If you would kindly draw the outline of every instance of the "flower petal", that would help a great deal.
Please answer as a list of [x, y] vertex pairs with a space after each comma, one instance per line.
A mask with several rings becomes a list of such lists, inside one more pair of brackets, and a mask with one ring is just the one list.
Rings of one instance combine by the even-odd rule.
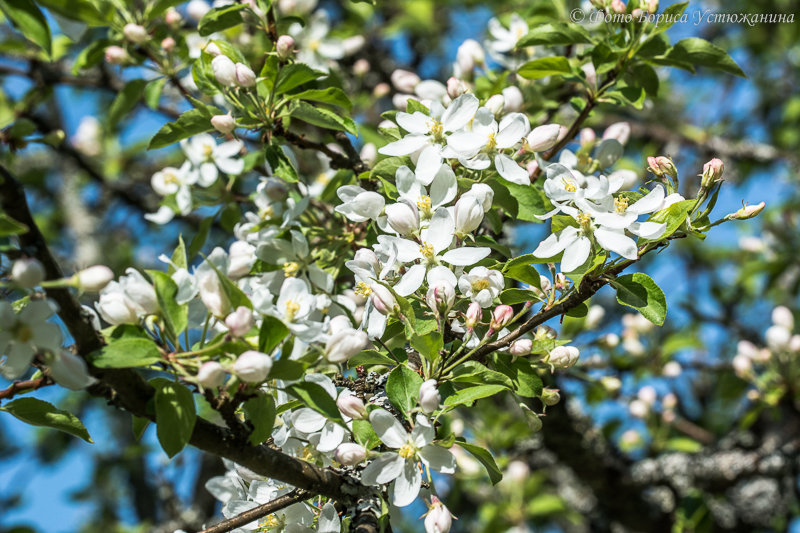
[[421, 485], [421, 473], [416, 461], [407, 461], [404, 466], [401, 475], [396, 478], [392, 486], [391, 492], [391, 496], [393, 504], [399, 507], [403, 507], [413, 502], [418, 496]]
[[620, 231], [615, 231], [602, 228], [598, 228], [594, 234], [598, 244], [608, 251], [614, 252], [628, 259], [638, 259], [638, 250], [635, 241]]
[[392, 287], [398, 295], [405, 297], [415, 292], [422, 284], [425, 278], [426, 269], [425, 265], [417, 264], [411, 267], [403, 276], [399, 282]]
[[411, 154], [424, 146], [428, 143], [428, 137], [423, 135], [408, 135], [398, 140], [381, 147], [378, 151], [381, 154], [391, 156], [399, 156]]
[[637, 214], [641, 214], [650, 213], [661, 209], [664, 202], [665, 194], [664, 188], [661, 184], [657, 184], [651, 192], [627, 208], [627, 211]]
[[439, 472], [447, 474], [454, 473], [456, 466], [455, 456], [447, 449], [433, 444], [429, 444], [422, 448], [419, 453], [424, 462], [431, 468]]
[[460, 266], [468, 266], [474, 264], [488, 256], [492, 249], [485, 247], [463, 247], [450, 250], [441, 256], [441, 260], [453, 265]]
[[479, 107], [479, 100], [472, 93], [465, 93], [454, 100], [445, 111], [441, 119], [445, 131], [449, 132], [453, 132], [466, 126], [475, 115]]
[[513, 183], [525, 186], [530, 186], [530, 178], [528, 172], [517, 164], [514, 160], [504, 154], [497, 154], [494, 159], [495, 167], [500, 175], [505, 179]]
[[586, 261], [590, 254], [591, 248], [591, 242], [586, 236], [579, 236], [575, 241], [565, 247], [564, 254], [562, 258], [561, 267], [562, 272], [571, 272], [578, 268]]
[[371, 486], [387, 483], [400, 476], [406, 463], [405, 459], [394, 452], [388, 452], [377, 456], [362, 472], [362, 482], [364, 485]]
[[369, 419], [376, 433], [383, 443], [392, 448], [400, 449], [407, 442], [409, 435], [398, 420], [390, 413], [383, 409], [376, 409], [370, 413]]

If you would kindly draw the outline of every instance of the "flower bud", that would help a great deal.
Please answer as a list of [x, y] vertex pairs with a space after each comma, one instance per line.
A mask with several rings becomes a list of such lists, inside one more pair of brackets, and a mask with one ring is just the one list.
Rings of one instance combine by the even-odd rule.
[[373, 90], [373, 96], [376, 98], [381, 98], [387, 96], [391, 91], [391, 87], [386, 82], [381, 82], [376, 85]]
[[347, 466], [354, 466], [364, 461], [366, 457], [366, 451], [363, 446], [355, 443], [343, 443], [338, 446], [334, 452], [334, 459], [341, 464]]
[[424, 521], [424, 525], [426, 533], [448, 533], [452, 525], [452, 516], [449, 510], [436, 496], [432, 496], [430, 508]]
[[540, 286], [542, 291], [546, 293], [552, 288], [552, 285], [550, 280], [547, 276], [541, 275], [540, 276]]
[[484, 217], [484, 211], [482, 203], [475, 196], [467, 195], [463, 195], [457, 202], [454, 208], [455, 230], [457, 235], [465, 235], [470, 233], [479, 227]]
[[584, 327], [588, 329], [594, 329], [599, 326], [603, 319], [605, 315], [605, 311], [603, 307], [598, 305], [593, 305], [589, 307], [584, 323]]
[[667, 175], [673, 178], [677, 177], [677, 169], [671, 158], [663, 156], [656, 157], [647, 157], [648, 166], [648, 170], [658, 177], [661, 177]]
[[611, 9], [614, 13], [620, 14], [624, 14], [626, 11], [626, 7], [625, 3], [621, 0], [612, 0], [610, 5]]
[[130, 57], [128, 53], [124, 48], [117, 46], [113, 45], [106, 48], [105, 51], [105, 61], [110, 64], [117, 65], [123, 64], [129, 61]]
[[208, 388], [216, 388], [222, 385], [224, 381], [226, 372], [225, 371], [221, 364], [215, 361], [209, 361], [200, 366], [196, 379], [198, 383], [203, 387]]
[[11, 278], [20, 286], [24, 288], [32, 288], [38, 285], [45, 280], [46, 274], [43, 266], [36, 258], [23, 258], [14, 262], [11, 272]]
[[600, 380], [601, 385], [610, 393], [615, 393], [620, 390], [622, 384], [620, 379], [614, 376], [603, 376]]
[[252, 350], [248, 350], [241, 354], [236, 360], [232, 369], [233, 373], [241, 380], [248, 383], [258, 383], [262, 382], [267, 378], [273, 363], [272, 358], [266, 354]]
[[214, 115], [210, 120], [211, 124], [215, 129], [221, 133], [225, 134], [229, 134], [235, 129], [236, 125], [234, 118], [229, 114], [222, 115]]
[[496, 331], [502, 328], [510, 322], [514, 315], [514, 311], [512, 307], [508, 305], [499, 305], [493, 310], [492, 317], [490, 324], [490, 329]]
[[631, 14], [633, 18], [633, 19], [637, 20], [641, 19], [644, 13], [643, 9], [637, 8], [636, 8], [632, 10]]
[[72, 278], [76, 280], [78, 290], [84, 291], [95, 292], [102, 290], [109, 282], [113, 280], [114, 275], [109, 267], [102, 265], [95, 265], [80, 271]]
[[514, 86], [510, 86], [502, 90], [502, 95], [504, 99], [504, 106], [503, 110], [506, 112], [518, 112], [523, 108], [524, 100], [522, 93], [518, 87]]
[[181, 22], [182, 22], [182, 18], [179, 12], [173, 7], [171, 7], [166, 11], [165, 16], [165, 22], [170, 26], [174, 28], [180, 26]]
[[456, 74], [463, 79], [472, 79], [473, 73], [476, 66], [482, 66], [485, 62], [485, 54], [480, 44], [476, 41], [472, 39], [467, 39], [458, 47], [456, 57]]
[[252, 310], [244, 306], [239, 306], [236, 310], [228, 315], [225, 319], [225, 324], [229, 331], [233, 337], [244, 337], [253, 327], [255, 323]]
[[140, 316], [154, 314], [158, 313], [159, 307], [155, 290], [152, 284], [144, 278], [142, 274], [133, 268], [128, 268], [125, 275], [119, 278], [119, 286], [130, 300], [138, 307], [137, 311]]
[[213, 271], [205, 271], [198, 276], [198, 287], [201, 300], [206, 307], [214, 316], [219, 318], [227, 316], [231, 311], [231, 305], [227, 296], [224, 291], [217, 273]]
[[791, 339], [791, 332], [783, 326], [775, 325], [767, 329], [765, 333], [765, 339], [768, 347], [775, 351], [781, 351], [788, 347], [788, 345]]
[[447, 86], [447, 94], [451, 99], [455, 99], [459, 96], [467, 92], [468, 88], [465, 83], [461, 80], [455, 77], [450, 77], [447, 81], [446, 88]]
[[676, 361], [669, 361], [663, 366], [662, 373], [665, 377], [675, 377], [679, 376], [682, 372], [682, 368], [680, 364]]
[[455, 300], [455, 288], [451, 283], [443, 279], [440, 279], [433, 283], [428, 290], [426, 297], [426, 302], [431, 309], [436, 313], [446, 316], [453, 305]]
[[238, 279], [249, 274], [252, 267], [256, 260], [255, 251], [255, 247], [246, 241], [238, 240], [231, 244], [229, 251], [227, 275], [233, 279]]
[[639, 399], [635, 399], [630, 402], [628, 407], [629, 413], [633, 416], [641, 419], [646, 418], [650, 411], [650, 406], [646, 403]]
[[419, 405], [425, 413], [429, 414], [439, 408], [441, 400], [441, 396], [436, 386], [436, 380], [431, 379], [426, 381], [420, 386], [419, 395]]
[[280, 60], [284, 61], [292, 57], [294, 51], [295, 43], [294, 39], [289, 35], [281, 35], [278, 39], [276, 43], [276, 51], [277, 55]]
[[585, 146], [589, 145], [595, 142], [596, 138], [596, 134], [592, 128], [583, 128], [580, 132], [579, 139], [580, 145]]
[[610, 139], [614, 139], [621, 143], [619, 144], [625, 145], [629, 139], [631, 130], [629, 122], [617, 122], [607, 127], [603, 134], [602, 138], [603, 140]]
[[641, 387], [637, 393], [637, 397], [644, 402], [650, 406], [654, 405], [657, 399], [657, 393], [654, 387], [648, 385]]
[[353, 74], [357, 76], [363, 76], [369, 72], [371, 68], [370, 62], [363, 58], [359, 58], [353, 65]]
[[533, 152], [541, 152], [552, 148], [557, 142], [561, 127], [559, 124], [548, 124], [547, 125], [539, 126], [533, 129], [526, 138], [527, 144], [527, 149]]
[[341, 48], [344, 53], [344, 55], [348, 56], [353, 54], [357, 52], [365, 46], [366, 40], [363, 35], [355, 35], [344, 39], [341, 43]]
[[211, 65], [216, 81], [226, 87], [234, 87], [237, 83], [236, 66], [231, 59], [224, 55], [218, 55], [212, 60]]
[[596, 76], [596, 70], [592, 62], [588, 62], [581, 66], [581, 69], [584, 73], [587, 83], [591, 86], [595, 86], [597, 77]]
[[176, 45], [176, 41], [171, 37], [165, 37], [161, 42], [161, 47], [164, 51], [169, 52], [170, 52], [174, 49]]
[[497, 115], [503, 112], [505, 104], [504, 97], [500, 94], [495, 94], [489, 98], [485, 104], [485, 106], [492, 114]]
[[539, 171], [539, 165], [536, 160], [532, 160], [527, 163], [526, 168], [528, 175], [530, 180], [534, 180], [537, 175]]
[[673, 393], [669, 393], [664, 396], [662, 402], [662, 406], [666, 409], [673, 409], [677, 406], [678, 400], [677, 396]]
[[541, 398], [542, 402], [547, 406], [552, 406], [557, 404], [560, 400], [560, 395], [557, 389], [544, 388], [542, 391]]
[[790, 331], [794, 329], [794, 316], [790, 309], [785, 306], [779, 306], [774, 308], [771, 314], [771, 318], [774, 325], [781, 326]]
[[149, 35], [147, 31], [143, 26], [137, 24], [129, 23], [123, 27], [123, 33], [126, 39], [133, 43], [137, 44], [141, 44], [149, 39]]
[[371, 143], [365, 143], [362, 148], [359, 155], [363, 162], [369, 166], [375, 165], [378, 157], [378, 153], [375, 144]]
[[555, 275], [554, 279], [555, 283], [555, 288], [558, 290], [566, 290], [569, 286], [571, 282], [563, 273], [560, 272]]
[[72, 390], [79, 390], [84, 389], [94, 384], [97, 380], [89, 374], [87, 365], [83, 358], [66, 350], [62, 350], [48, 367], [51, 377], [60, 385]]
[[744, 220], [748, 219], [753, 218], [759, 214], [765, 207], [765, 202], [762, 201], [761, 203], [754, 205], [745, 205], [739, 210], [725, 217], [734, 220]]
[[387, 222], [392, 229], [401, 235], [408, 235], [418, 231], [420, 222], [418, 211], [415, 205], [404, 202], [399, 202], [385, 207], [385, 213], [387, 217]]
[[554, 367], [560, 369], [565, 369], [574, 365], [579, 360], [579, 350], [573, 346], [557, 346], [552, 350], [548, 356], [547, 361], [550, 364]]
[[363, 401], [355, 395], [346, 393], [342, 393], [337, 400], [337, 406], [342, 414], [353, 419], [364, 419], [367, 417], [367, 413], [365, 405]]
[[480, 320], [482, 316], [482, 309], [479, 303], [473, 301], [468, 307], [466, 315], [466, 326], [468, 330], [472, 330], [477, 325]]
[[719, 158], [713, 158], [704, 165], [701, 183], [701, 187], [705, 188], [709, 188], [713, 185], [722, 180], [722, 178], [724, 171], [724, 164]]
[[653, 14], [657, 12], [659, 5], [659, 0], [649, 0], [646, 5], [647, 5], [647, 9], [650, 14]]
[[397, 304], [396, 299], [389, 289], [378, 283], [374, 283], [372, 287], [371, 301], [378, 312], [384, 315], [392, 313]]
[[532, 349], [533, 343], [531, 339], [518, 339], [511, 344], [509, 351], [513, 356], [524, 356], [530, 354]]
[[216, 57], [222, 55], [222, 51], [217, 44], [213, 42], [208, 42], [202, 51], [213, 57]]
[[347, 328], [331, 336], [326, 344], [325, 351], [325, 358], [332, 363], [340, 363], [348, 360], [366, 348], [369, 344], [369, 340], [366, 332], [349, 328]]
[[403, 93], [412, 93], [417, 84], [421, 81], [418, 75], [409, 71], [400, 69], [396, 69], [392, 73], [390, 77], [392, 83], [396, 90]]
[[[791, 337], [789, 342], [788, 349], [790, 352], [795, 353], [800, 352], [800, 335], [795, 334]], [[765, 349], [760, 352], [766, 352], [767, 357], [763, 359], [768, 360], [771, 353]]]
[[136, 306], [125, 294], [121, 289], [115, 287], [116, 290], [108, 290], [101, 292], [98, 301], [95, 305], [97, 310], [102, 318], [111, 325], [132, 324], [136, 324], [139, 320]]
[[186, 9], [187, 15], [194, 21], [199, 21], [210, 11], [211, 7], [205, 0], [192, 0], [187, 4]]
[[235, 72], [237, 83], [241, 86], [247, 88], [253, 87], [256, 83], [256, 76], [253, 70], [246, 65], [242, 63], [235, 63]]
[[463, 194], [462, 197], [467, 196], [472, 196], [478, 199], [484, 212], [485, 213], [491, 209], [494, 195], [494, 192], [490, 186], [484, 183], [476, 183], [471, 186], [470, 190]]
[[751, 374], [752, 368], [752, 360], [740, 354], [738, 354], [732, 359], [731, 364], [735, 374], [741, 378], [745, 378]]

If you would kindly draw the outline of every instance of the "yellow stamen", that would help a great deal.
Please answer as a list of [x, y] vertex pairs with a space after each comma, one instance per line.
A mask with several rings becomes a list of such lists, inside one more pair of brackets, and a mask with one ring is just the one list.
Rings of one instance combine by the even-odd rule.
[[433, 245], [428, 243], [423, 243], [419, 249], [420, 253], [428, 260], [433, 260], [435, 253]]
[[614, 200], [615, 211], [619, 214], [624, 214], [628, 206], [628, 199], [624, 197], [616, 198]]
[[480, 279], [475, 281], [471, 284], [473, 291], [480, 291], [488, 288], [490, 285], [489, 281], [485, 279]]
[[585, 229], [589, 228], [591, 225], [591, 217], [590, 215], [585, 213], [580, 213], [576, 218], [581, 227]]
[[319, 184], [327, 184], [330, 180], [330, 176], [327, 174], [323, 172], [324, 173], [321, 173], [316, 177], [315, 182]]
[[167, 184], [179, 184], [180, 182], [177, 175], [174, 172], [170, 171], [165, 171], [163, 172], [164, 178], [164, 182]]
[[300, 309], [300, 304], [299, 304], [292, 300], [288, 300], [285, 304], [285, 317], [287, 321], [293, 321], [297, 313]]
[[308, 48], [312, 51], [316, 52], [322, 43], [318, 40], [313, 40], [308, 43]]
[[443, 135], [444, 131], [443, 126], [438, 120], [432, 119], [429, 123], [429, 132], [433, 137], [436, 142], [441, 142], [444, 140]]
[[398, 454], [405, 459], [409, 459], [416, 455], [416, 450], [411, 444], [406, 444], [400, 448]]
[[373, 292], [371, 287], [364, 282], [358, 282], [356, 285], [354, 290], [355, 294], [361, 296], [365, 298], [369, 297]]
[[425, 212], [430, 212], [432, 204], [430, 196], [422, 196], [417, 200], [416, 204], [419, 210]]
[[269, 515], [265, 517], [260, 527], [268, 529], [278, 528], [281, 524], [280, 520], [274, 515]]
[[496, 138], [496, 134], [493, 132], [488, 135], [488, 141], [485, 149], [486, 151], [490, 151], [494, 149], [496, 147], [497, 143]]
[[270, 206], [268, 206], [263, 209], [262, 209], [260, 214], [261, 218], [265, 220], [273, 218], [275, 214], [274, 209]]
[[296, 277], [297, 274], [301, 266], [296, 262], [288, 262], [283, 265], [284, 276], [289, 277]]
[[204, 146], [203, 144], [203, 153], [205, 158], [209, 160], [212, 158], [213, 150], [213, 146], [209, 144], [205, 144]]
[[28, 326], [24, 324], [20, 324], [16, 327], [15, 334], [16, 339], [23, 343], [30, 341], [34, 335], [32, 329]]
[[564, 178], [563, 180], [564, 188], [567, 192], [576, 192], [577, 188], [574, 182], [570, 180], [568, 180]]

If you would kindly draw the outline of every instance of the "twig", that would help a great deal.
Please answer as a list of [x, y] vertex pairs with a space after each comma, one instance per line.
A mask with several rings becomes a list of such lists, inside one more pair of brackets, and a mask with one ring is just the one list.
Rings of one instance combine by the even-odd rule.
[[8, 387], [6, 389], [0, 390], [0, 400], [7, 400], [12, 398], [17, 394], [33, 391], [46, 386], [52, 385], [55, 383], [47, 376], [43, 376], [38, 378], [24, 381], [15, 381]]
[[306, 500], [314, 495], [310, 492], [297, 489], [274, 500], [244, 512], [232, 518], [223, 521], [199, 532], [200, 533], [224, 533], [245, 525], [253, 521], [285, 508], [291, 505]]

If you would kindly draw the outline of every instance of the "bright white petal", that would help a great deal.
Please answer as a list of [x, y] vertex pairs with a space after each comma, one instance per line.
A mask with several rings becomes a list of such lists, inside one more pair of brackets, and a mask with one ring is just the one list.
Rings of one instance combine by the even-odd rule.
[[562, 272], [571, 272], [579, 267], [588, 259], [591, 249], [591, 242], [586, 236], [581, 236], [565, 248], [563, 258], [562, 256], [561, 268]]
[[664, 202], [665, 194], [664, 187], [658, 183], [652, 191], [632, 205], [626, 210], [636, 214], [642, 214], [649, 213], [661, 209]]
[[369, 419], [376, 433], [383, 443], [392, 448], [399, 449], [405, 444], [409, 437], [409, 435], [398, 420], [390, 413], [383, 409], [376, 409], [370, 413]]
[[422, 284], [425, 278], [426, 266], [418, 264], [412, 266], [403, 276], [399, 282], [395, 284], [393, 288], [397, 294], [404, 297], [414, 293]]
[[479, 100], [473, 95], [469, 93], [465, 93], [458, 97], [451, 103], [442, 116], [442, 123], [446, 132], [453, 132], [466, 126], [475, 115], [479, 106]]
[[505, 179], [513, 183], [526, 186], [530, 186], [530, 178], [528, 172], [517, 164], [514, 160], [504, 154], [499, 154], [495, 156], [495, 167], [500, 175]]
[[460, 266], [468, 266], [474, 264], [488, 256], [491, 252], [491, 248], [475, 247], [463, 247], [451, 250], [450, 250], [441, 256], [442, 260], [453, 265]]
[[418, 496], [421, 485], [421, 475], [420, 470], [416, 462], [408, 461], [404, 466], [401, 475], [396, 478], [392, 486], [391, 496], [393, 504], [399, 507], [403, 507], [413, 502]]
[[424, 447], [420, 450], [419, 454], [429, 467], [439, 472], [447, 474], [454, 473], [456, 465], [455, 457], [448, 449], [435, 445], [431, 444]]
[[364, 485], [371, 486], [387, 483], [400, 476], [406, 462], [399, 454], [393, 452], [389, 452], [380, 455], [371, 462], [362, 472], [362, 482]]
[[621, 232], [614, 231], [603, 228], [598, 228], [594, 234], [598, 244], [605, 249], [618, 254], [628, 259], [638, 259], [638, 250], [635, 241]]
[[428, 143], [428, 137], [421, 135], [408, 135], [400, 139], [382, 147], [377, 151], [381, 154], [391, 156], [400, 156], [410, 154], [418, 150]]

